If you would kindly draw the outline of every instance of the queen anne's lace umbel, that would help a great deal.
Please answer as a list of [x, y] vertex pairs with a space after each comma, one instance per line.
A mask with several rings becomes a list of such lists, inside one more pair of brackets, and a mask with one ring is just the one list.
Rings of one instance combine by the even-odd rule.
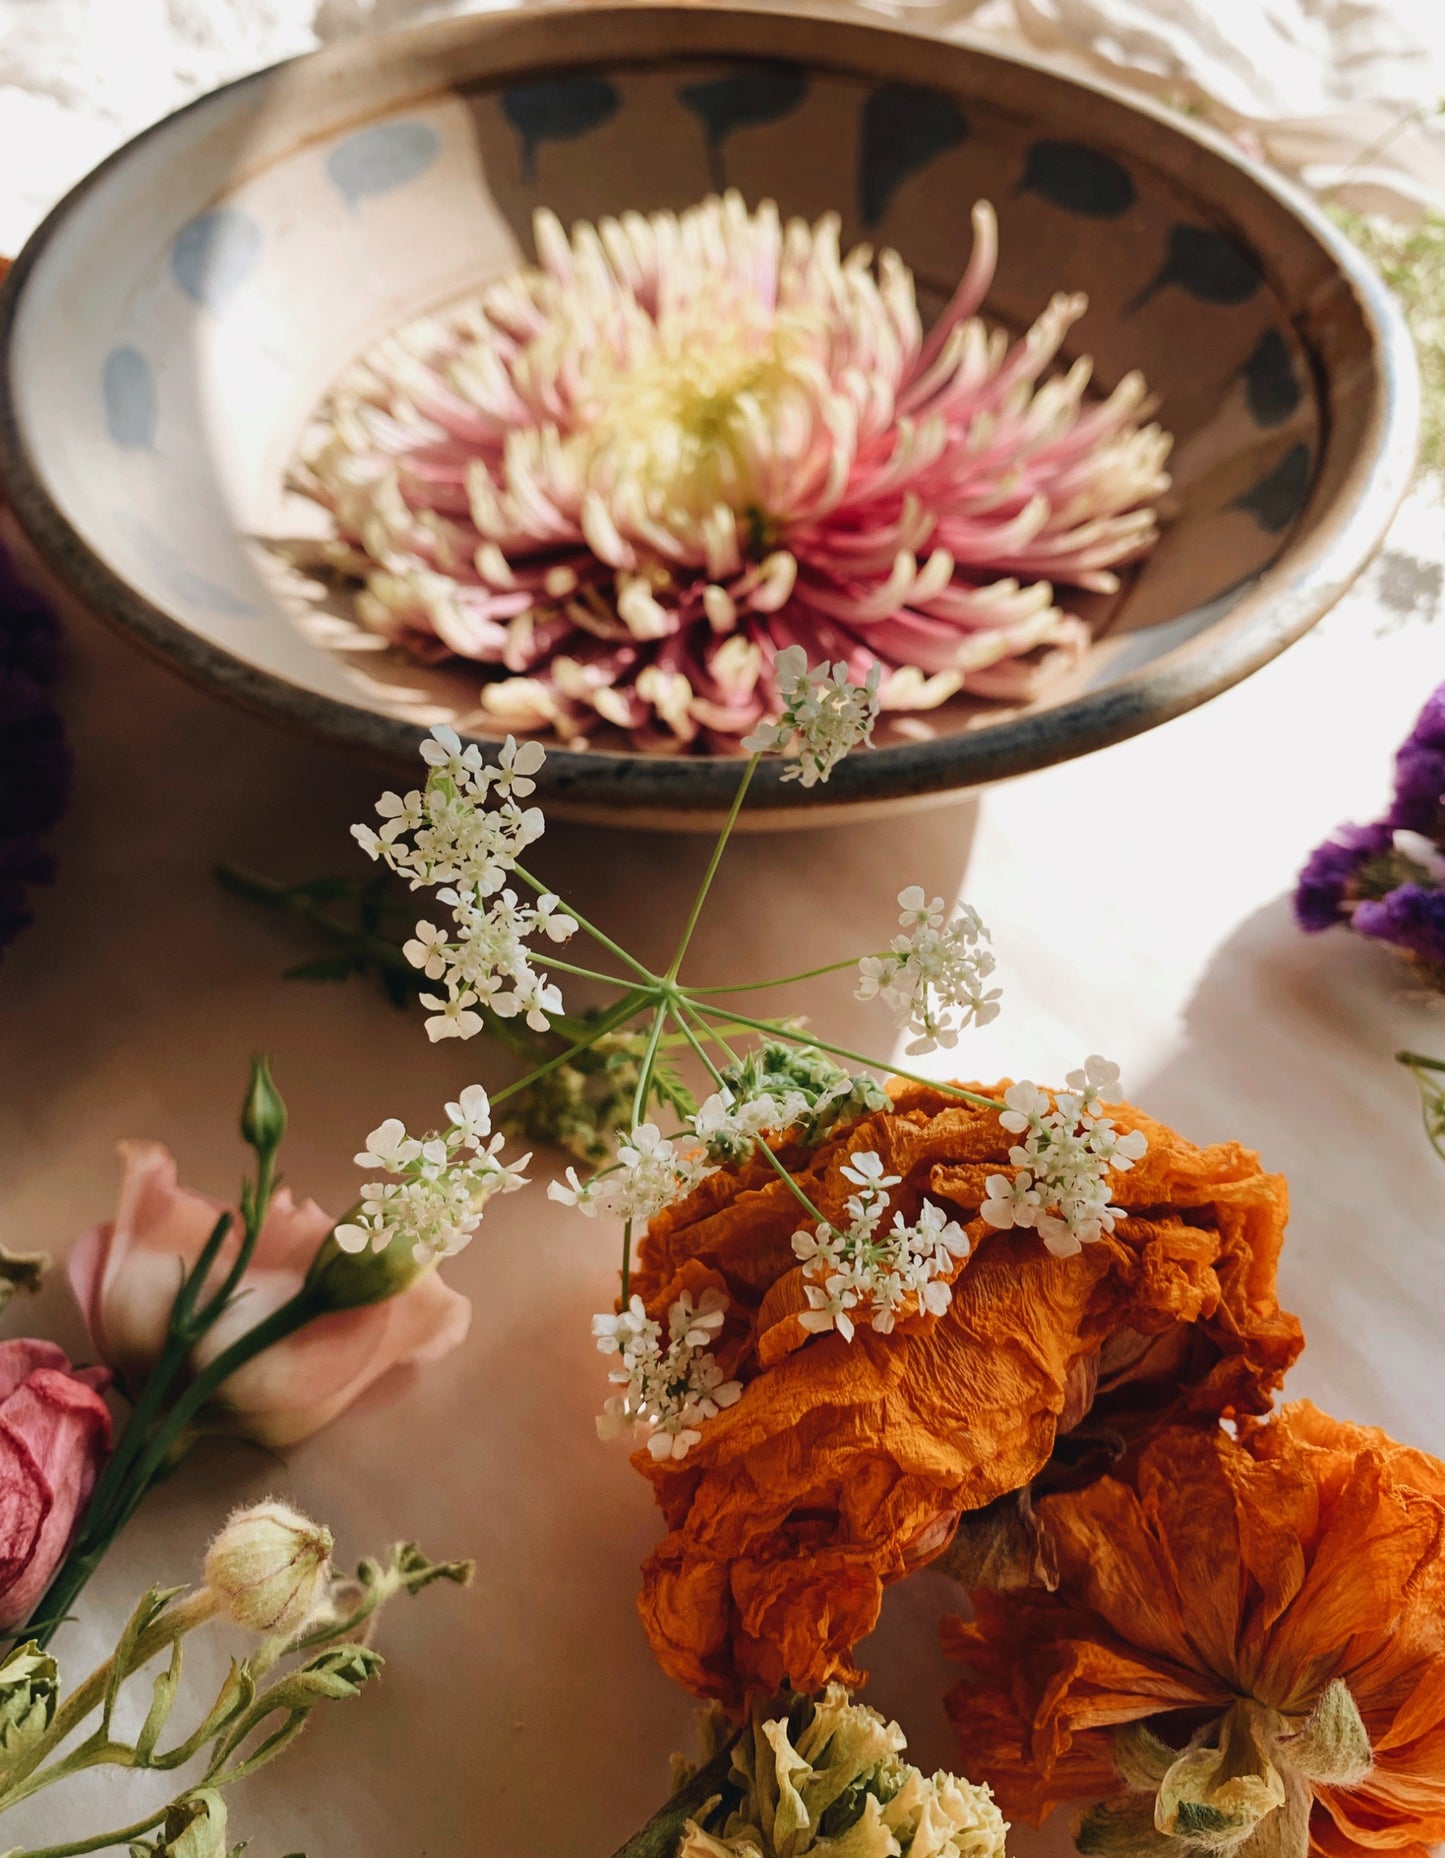
[[928, 900], [922, 887], [914, 885], [899, 892], [900, 924], [907, 933], [894, 937], [889, 955], [864, 957], [859, 964], [859, 984], [854, 997], [865, 1002], [878, 997], [892, 1010], [895, 1028], [915, 1033], [905, 1050], [911, 1055], [952, 1048], [965, 1027], [988, 1024], [1000, 1012], [1001, 989], [984, 986], [997, 964], [988, 944], [990, 934], [973, 907], [961, 903], [950, 918], [942, 897]]
[[539, 935], [556, 944], [568, 940], [578, 927], [554, 893], [544, 893], [526, 905], [506, 882], [526, 848], [542, 836], [545, 822], [540, 807], [520, 804], [533, 793], [546, 754], [540, 745], [507, 738], [495, 763], [487, 763], [475, 742], [464, 747], [455, 731], [444, 725], [436, 727], [420, 751], [430, 770], [425, 788], [400, 796], [388, 791], [377, 804], [381, 830], [355, 824], [351, 833], [369, 856], [385, 863], [415, 889], [433, 886], [453, 917], [448, 930], [421, 919], [403, 949], [407, 960], [444, 991], [421, 994], [430, 1039], [471, 1038], [483, 1029], [482, 1007], [504, 1019], [520, 1016], [537, 1032], [549, 1030], [550, 1016], [563, 1010], [560, 990], [533, 966], [526, 938]]
[[851, 1342], [858, 1322], [867, 1322], [877, 1333], [890, 1334], [900, 1313], [912, 1307], [935, 1317], [947, 1309], [952, 1297], [951, 1277], [971, 1246], [962, 1228], [928, 1200], [911, 1226], [896, 1212], [891, 1227], [880, 1230], [891, 1199], [887, 1190], [902, 1178], [885, 1174], [877, 1152], [865, 1151], [852, 1155], [840, 1172], [859, 1189], [846, 1201], [848, 1224], [840, 1229], [826, 1222], [793, 1233], [792, 1250], [802, 1263], [808, 1308], [799, 1315], [801, 1327], [816, 1332], [834, 1330]]
[[1128, 1171], [1147, 1150], [1147, 1139], [1140, 1130], [1121, 1135], [1102, 1111], [1104, 1099], [1118, 1100], [1119, 1068], [1094, 1054], [1066, 1079], [1072, 1090], [1050, 1096], [1025, 1080], [1005, 1092], [1006, 1110], [999, 1116], [1004, 1128], [1024, 1139], [1009, 1152], [1017, 1174], [989, 1176], [981, 1216], [994, 1229], [1035, 1228], [1054, 1256], [1071, 1256], [1112, 1229], [1123, 1210], [1109, 1204], [1109, 1173]]
[[499, 1159], [505, 1137], [491, 1133], [491, 1114], [487, 1094], [479, 1084], [465, 1088], [458, 1101], [445, 1105], [451, 1123], [442, 1131], [419, 1138], [409, 1136], [401, 1120], [389, 1118], [369, 1134], [366, 1148], [354, 1158], [360, 1167], [382, 1170], [388, 1178], [368, 1181], [363, 1185], [361, 1208], [355, 1220], [335, 1227], [336, 1243], [347, 1252], [382, 1251], [395, 1241], [410, 1245], [420, 1264], [459, 1252], [469, 1243], [491, 1198], [527, 1185], [522, 1171], [532, 1159], [530, 1154], [508, 1163]]
[[701, 1439], [700, 1424], [741, 1398], [742, 1383], [727, 1379], [710, 1351], [724, 1323], [730, 1300], [720, 1290], [708, 1289], [696, 1301], [687, 1290], [668, 1308], [666, 1344], [661, 1324], [648, 1317], [641, 1298], [634, 1296], [622, 1312], [595, 1315], [592, 1326], [599, 1352], [620, 1356], [608, 1379], [625, 1391], [609, 1397], [597, 1422], [599, 1435], [607, 1440], [646, 1427], [648, 1452], [656, 1459], [680, 1459]]

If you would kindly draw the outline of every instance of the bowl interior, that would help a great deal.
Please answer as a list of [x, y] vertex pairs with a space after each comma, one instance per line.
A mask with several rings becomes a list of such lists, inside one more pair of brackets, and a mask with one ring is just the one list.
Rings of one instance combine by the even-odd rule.
[[[1091, 307], [1073, 334], [1106, 391], [1130, 368], [1144, 371], [1175, 444], [1162, 540], [1113, 598], [1068, 599], [1097, 635], [1082, 668], [1032, 706], [1042, 718], [1212, 648], [1294, 541], [1331, 512], [1322, 455], [1342, 420], [1362, 431], [1380, 388], [1369, 328], [1334, 252], [1241, 169], [1157, 119], [1058, 79], [977, 51], [819, 19], [670, 9], [578, 10], [560, 14], [465, 21], [278, 69], [209, 97], [126, 149], [60, 213], [25, 272], [9, 343], [11, 418], [30, 497], [52, 506], [67, 575], [192, 672], [255, 694], [258, 682], [281, 709], [381, 753], [409, 754], [417, 731], [441, 719], [485, 735], [474, 666], [424, 667], [379, 642], [286, 561], [283, 543], [322, 530], [321, 513], [285, 485], [305, 422], [342, 365], [401, 320], [445, 303], [532, 255], [531, 215], [545, 204], [566, 224], [631, 209], [681, 208], [726, 185], [810, 219], [837, 211], [844, 242], [893, 246], [913, 269], [926, 312], [942, 306], [968, 259], [972, 203], [989, 199], [1000, 217], [1000, 264], [985, 313], [1015, 331], [1030, 325], [1055, 290], [1086, 291]], [[887, 787], [887, 759], [948, 741], [978, 743], [1031, 722], [1016, 709], [963, 700], [893, 726], [893, 747], [865, 760]], [[656, 794], [631, 784], [640, 758], [601, 738], [575, 759], [584, 789], [607, 771], [619, 803]], [[952, 775], [896, 776], [913, 787], [971, 778], [955, 756]]]

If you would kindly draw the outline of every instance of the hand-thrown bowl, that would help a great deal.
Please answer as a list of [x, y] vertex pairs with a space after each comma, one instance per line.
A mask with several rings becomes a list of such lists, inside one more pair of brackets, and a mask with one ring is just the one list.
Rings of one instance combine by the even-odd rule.
[[[1357, 252], [1314, 209], [1218, 138], [1179, 118], [1007, 57], [805, 7], [786, 11], [638, 4], [489, 13], [352, 42], [234, 83], [150, 129], [92, 174], [50, 216], [16, 263], [0, 308], [0, 484], [32, 542], [72, 595], [198, 683], [318, 736], [412, 771], [423, 730], [442, 719], [485, 738], [474, 665], [423, 668], [319, 603], [275, 545], [317, 519], [284, 485], [305, 420], [343, 364], [401, 320], [452, 299], [531, 254], [531, 213], [545, 203], [566, 223], [611, 213], [685, 206], [724, 184], [808, 218], [840, 211], [845, 244], [892, 245], [915, 271], [924, 307], [942, 303], [967, 260], [971, 204], [989, 198], [1000, 216], [1000, 266], [986, 314], [1023, 329], [1056, 289], [1085, 290], [1092, 307], [1075, 333], [1103, 388], [1141, 367], [1176, 440], [1162, 539], [1114, 598], [1093, 604], [1097, 638], [1080, 671], [1029, 708], [963, 701], [897, 726], [807, 794], [767, 764], [749, 797], [749, 824], [816, 822], [969, 787], [1076, 756], [1165, 721], [1225, 689], [1292, 643], [1333, 603], [1377, 546], [1411, 470], [1418, 394], [1408, 338], [1390, 301]], [[557, 810], [602, 820], [699, 825], [728, 805], [738, 764], [723, 757], [643, 756], [601, 743], [551, 752], [543, 790]]]

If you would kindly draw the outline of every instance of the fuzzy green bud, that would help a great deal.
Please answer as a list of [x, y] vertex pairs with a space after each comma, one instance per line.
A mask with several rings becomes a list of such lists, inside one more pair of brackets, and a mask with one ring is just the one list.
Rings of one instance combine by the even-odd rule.
[[55, 1660], [30, 1641], [15, 1647], [0, 1665], [0, 1762], [19, 1757], [48, 1729], [55, 1712], [59, 1688], [59, 1673]]
[[300, 1631], [323, 1604], [329, 1591], [332, 1538], [330, 1532], [281, 1502], [269, 1501], [235, 1513], [212, 1543], [205, 1561], [205, 1583], [234, 1623], [249, 1631], [290, 1638]]
[[246, 1098], [242, 1107], [240, 1124], [243, 1140], [258, 1154], [275, 1155], [284, 1137], [287, 1121], [285, 1104], [271, 1077], [268, 1059], [262, 1054], [252, 1058], [251, 1078]]
[[382, 1302], [403, 1292], [433, 1265], [416, 1260], [414, 1243], [406, 1235], [396, 1234], [380, 1252], [367, 1248], [359, 1252], [349, 1252], [338, 1246], [333, 1232], [321, 1245], [308, 1271], [305, 1290], [319, 1313], [347, 1310]]

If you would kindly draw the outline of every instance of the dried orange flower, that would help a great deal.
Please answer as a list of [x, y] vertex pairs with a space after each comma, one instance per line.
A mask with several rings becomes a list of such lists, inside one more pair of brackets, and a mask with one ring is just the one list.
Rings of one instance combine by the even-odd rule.
[[1005, 1811], [1039, 1820], [1064, 1801], [1094, 1800], [1076, 1835], [1083, 1853], [1173, 1858], [1204, 1850], [1250, 1858], [1333, 1858], [1382, 1849], [1419, 1855], [1445, 1835], [1445, 1465], [1372, 1429], [1341, 1423], [1300, 1402], [1232, 1437], [1224, 1429], [1174, 1429], [1155, 1436], [1126, 1480], [1111, 1477], [1040, 1503], [1040, 1520], [1056, 1549], [1060, 1584], [1054, 1596], [976, 1594], [974, 1623], [950, 1622], [944, 1641], [972, 1670], [948, 1700], [970, 1771], [992, 1784]]
[[959, 1259], [944, 1313], [901, 1315], [892, 1333], [811, 1334], [803, 1271], [792, 1245], [798, 1203], [764, 1161], [709, 1176], [686, 1200], [654, 1217], [631, 1285], [655, 1317], [685, 1291], [725, 1290], [730, 1315], [713, 1345], [720, 1371], [743, 1384], [739, 1399], [711, 1419], [684, 1460], [633, 1459], [652, 1481], [669, 1532], [646, 1562], [639, 1610], [663, 1668], [695, 1692], [737, 1704], [751, 1692], [861, 1682], [852, 1649], [877, 1621], [884, 1586], [948, 1551], [961, 1578], [1002, 1583], [1049, 1577], [1030, 1529], [1030, 1494], [1095, 1476], [1148, 1430], [1168, 1420], [1260, 1413], [1302, 1344], [1298, 1324], [1277, 1306], [1274, 1275], [1286, 1216], [1286, 1187], [1235, 1144], [1200, 1150], [1126, 1105], [1109, 1110], [1121, 1130], [1143, 1130], [1148, 1150], [1113, 1189], [1127, 1216], [1074, 1257], [1054, 1258], [1032, 1230], [993, 1230], [978, 1212], [1014, 1140], [997, 1116], [925, 1087], [901, 1086], [892, 1103], [816, 1149], [781, 1154], [825, 1218], [840, 1216], [850, 1185], [842, 1170], [852, 1155], [874, 1150], [896, 1185], [892, 1205], [914, 1222], [926, 1196], [963, 1224], [972, 1249]]

